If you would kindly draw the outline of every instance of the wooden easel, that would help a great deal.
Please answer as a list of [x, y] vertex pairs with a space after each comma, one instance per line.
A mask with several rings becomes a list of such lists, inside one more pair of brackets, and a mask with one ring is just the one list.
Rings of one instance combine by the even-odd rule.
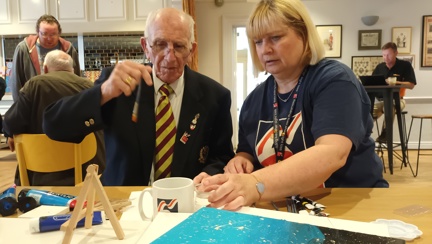
[[[124, 233], [121, 227], [107, 196], [99, 179], [97, 175], [98, 169], [98, 165], [93, 164], [87, 167], [87, 173], [84, 182], [83, 187], [77, 199], [77, 202], [72, 214], [71, 218], [61, 226], [61, 230], [66, 232], [62, 242], [64, 244], [70, 243], [72, 238], [73, 232], [79, 220], [81, 220], [85, 215], [85, 228], [87, 229], [91, 228], [92, 224], [94, 205], [95, 196], [95, 192], [97, 193], [102, 204], [105, 212], [109, 219], [118, 239], [120, 240], [124, 239]], [[87, 201], [87, 206], [83, 209], [85, 200]]]

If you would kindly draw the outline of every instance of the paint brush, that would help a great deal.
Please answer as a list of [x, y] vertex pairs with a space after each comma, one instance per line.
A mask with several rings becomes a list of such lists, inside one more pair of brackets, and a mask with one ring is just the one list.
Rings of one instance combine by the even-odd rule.
[[137, 93], [133, 109], [132, 113], [132, 117], [131, 118], [133, 122], [137, 123], [138, 119], [138, 113], [140, 100], [141, 90], [142, 84], [139, 84], [138, 87]]

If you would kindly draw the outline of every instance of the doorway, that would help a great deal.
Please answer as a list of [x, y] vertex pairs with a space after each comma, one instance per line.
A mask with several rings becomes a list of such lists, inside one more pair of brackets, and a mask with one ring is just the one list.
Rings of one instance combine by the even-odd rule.
[[267, 75], [263, 72], [256, 73], [253, 66], [249, 48], [248, 41], [246, 33], [246, 27], [242, 26], [236, 26], [238, 27], [233, 27], [235, 35], [233, 35], [233, 43], [235, 43], [235, 54], [234, 58], [233, 63], [235, 67], [232, 67], [233, 71], [235, 71], [235, 78], [233, 86], [235, 86], [235, 92], [232, 92], [234, 107], [235, 105], [235, 114], [232, 114], [233, 121], [237, 126], [235, 131], [234, 129], [234, 138], [233, 143], [236, 148], [238, 141], [238, 122], [241, 109], [242, 105], [248, 94], [254, 90], [258, 85], [266, 79], [270, 75]]

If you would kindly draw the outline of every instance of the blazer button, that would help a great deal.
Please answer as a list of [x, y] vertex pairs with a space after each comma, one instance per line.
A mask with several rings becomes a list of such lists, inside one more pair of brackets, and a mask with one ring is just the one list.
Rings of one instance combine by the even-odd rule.
[[95, 121], [94, 123], [94, 119], [90, 119], [90, 121], [89, 119], [90, 125], [94, 125]]
[[90, 122], [89, 121], [85, 121], [85, 125], [88, 127], [90, 127]]

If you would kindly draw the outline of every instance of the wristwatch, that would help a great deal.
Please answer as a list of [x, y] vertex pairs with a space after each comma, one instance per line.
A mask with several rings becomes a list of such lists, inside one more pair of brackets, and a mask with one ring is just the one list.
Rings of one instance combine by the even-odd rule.
[[264, 193], [265, 189], [265, 187], [263, 183], [259, 181], [257, 177], [255, 175], [251, 174], [255, 179], [257, 181], [256, 186], [256, 188], [259, 194], [259, 198], [258, 200], [259, 202], [261, 198]]

